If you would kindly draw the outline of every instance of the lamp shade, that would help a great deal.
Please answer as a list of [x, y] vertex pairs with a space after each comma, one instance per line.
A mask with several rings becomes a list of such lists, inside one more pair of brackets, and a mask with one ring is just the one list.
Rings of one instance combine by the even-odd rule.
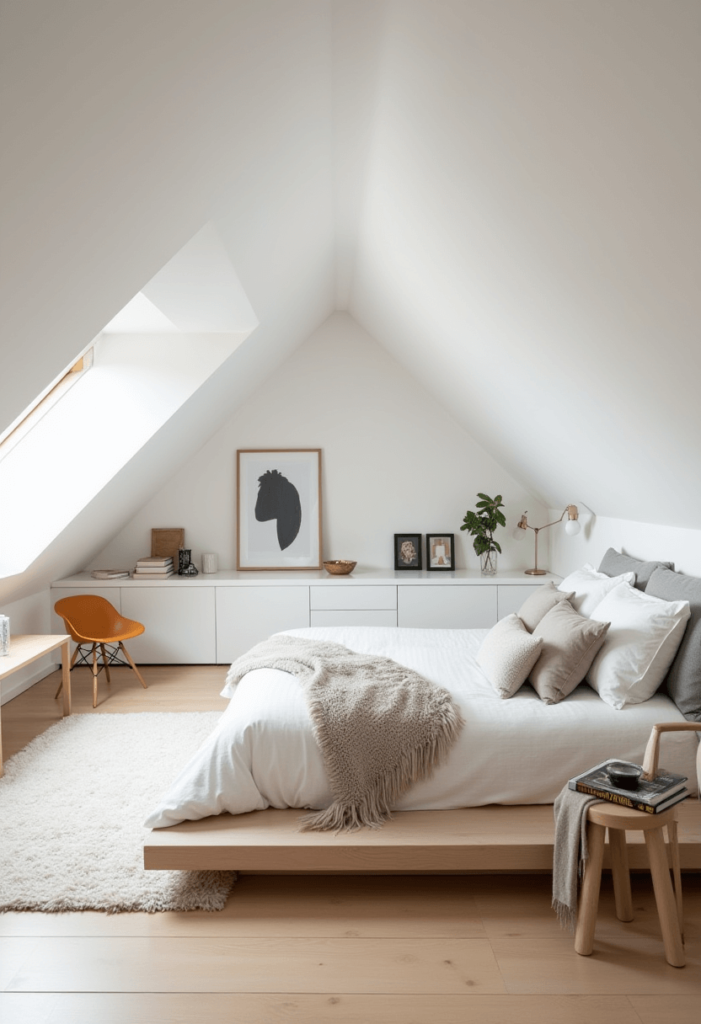
[[572, 536], [577, 535], [580, 531], [581, 527], [580, 523], [578, 519], [569, 519], [565, 525], [565, 530], [568, 535]]

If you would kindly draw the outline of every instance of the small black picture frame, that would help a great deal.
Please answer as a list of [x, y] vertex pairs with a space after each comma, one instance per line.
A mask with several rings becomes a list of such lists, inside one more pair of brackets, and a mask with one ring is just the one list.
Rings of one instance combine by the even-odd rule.
[[422, 535], [418, 533], [403, 533], [394, 535], [394, 570], [422, 570]]
[[426, 535], [426, 569], [432, 571], [455, 571], [455, 556], [454, 533], [433, 533]]

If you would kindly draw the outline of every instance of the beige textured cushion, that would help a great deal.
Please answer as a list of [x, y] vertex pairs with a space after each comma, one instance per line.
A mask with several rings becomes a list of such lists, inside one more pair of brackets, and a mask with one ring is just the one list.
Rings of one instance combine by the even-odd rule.
[[530, 674], [530, 682], [544, 702], [550, 704], [557, 703], [567, 696], [584, 678], [594, 658], [604, 642], [610, 623], [591, 620], [578, 614], [566, 600], [558, 603], [547, 613], [536, 627], [532, 635], [542, 637], [543, 645], [541, 655]]
[[540, 654], [543, 639], [531, 635], [516, 614], [511, 614], [502, 619], [494, 626], [485, 639], [477, 656], [477, 660], [500, 697], [504, 699], [512, 697], [526, 680]]
[[574, 596], [574, 592], [567, 593], [560, 591], [552, 581], [548, 581], [533, 592], [520, 607], [518, 615], [528, 631], [532, 632], [544, 616], [558, 603]]

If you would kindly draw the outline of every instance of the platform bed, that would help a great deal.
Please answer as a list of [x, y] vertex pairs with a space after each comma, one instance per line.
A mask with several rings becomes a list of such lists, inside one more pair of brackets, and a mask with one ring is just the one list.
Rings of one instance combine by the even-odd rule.
[[[328, 872], [388, 872], [393, 873], [550, 871], [553, 857], [553, 814], [551, 805], [513, 806], [491, 806], [455, 810], [400, 812], [379, 831], [365, 829], [351, 834], [307, 833], [297, 831], [301, 811], [271, 809], [239, 815], [224, 814], [152, 831], [144, 846], [144, 867], [151, 870], [235, 870], [249, 873]], [[701, 801], [691, 798], [678, 807], [681, 866], [687, 870], [701, 870]], [[628, 834], [631, 869], [646, 869], [648, 865], [642, 832]]]

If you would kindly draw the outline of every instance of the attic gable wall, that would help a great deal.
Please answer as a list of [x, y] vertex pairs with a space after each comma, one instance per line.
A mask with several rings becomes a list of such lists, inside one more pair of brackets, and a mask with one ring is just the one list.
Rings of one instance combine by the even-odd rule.
[[[475, 505], [477, 491], [503, 494], [510, 526], [526, 507], [541, 522], [547, 512], [457, 424], [417, 381], [347, 315], [336, 313], [266, 380], [193, 458], [189, 459], [91, 563], [130, 566], [150, 548], [150, 528], [181, 524], [197, 565], [204, 550], [218, 553], [220, 570], [236, 568], [236, 450], [240, 448], [322, 448], [323, 557], [356, 559], [360, 568], [392, 569], [394, 532], [454, 532], [458, 567], [479, 568], [469, 537], [459, 531], [466, 509]], [[514, 543], [509, 530], [499, 530], [503, 568], [526, 567], [532, 562], [533, 546]], [[547, 543], [541, 546], [543, 558], [547, 558]]]

